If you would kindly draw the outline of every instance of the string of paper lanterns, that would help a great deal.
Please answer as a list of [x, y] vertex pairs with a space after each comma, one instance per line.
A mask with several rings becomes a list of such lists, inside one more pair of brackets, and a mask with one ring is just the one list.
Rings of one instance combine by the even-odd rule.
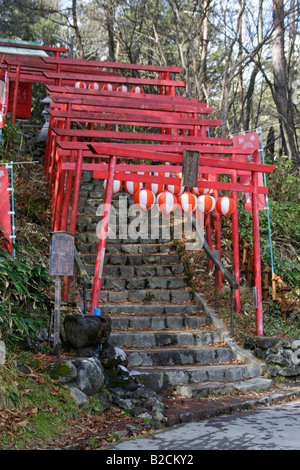
[[[116, 86], [110, 83], [105, 83], [101, 88], [101, 90], [108, 91], [110, 91], [129, 92], [129, 90], [127, 86], [123, 84], [118, 86]], [[93, 90], [100, 90], [100, 84], [96, 82], [91, 83], [87, 86], [86, 82], [80, 81], [79, 81], [75, 83], [75, 88], [79, 88]], [[137, 85], [132, 88], [131, 92], [134, 93], [138, 94], [142, 94], [144, 93], [143, 88]]]
[[[126, 193], [134, 197], [134, 201], [141, 210], [150, 210], [156, 203], [159, 210], [165, 214], [169, 214], [179, 207], [182, 212], [189, 214], [193, 212], [198, 208], [200, 212], [207, 214], [215, 210], [221, 215], [226, 217], [232, 214], [236, 206], [234, 200], [228, 196], [220, 196], [217, 200], [211, 195], [206, 193], [196, 196], [194, 192], [184, 190], [185, 188], [181, 186], [167, 185], [167, 189], [164, 189], [164, 185], [159, 183], [146, 183], [144, 188], [142, 182], [134, 181], [124, 181], [124, 189]], [[122, 182], [119, 180], [114, 180], [113, 195], [120, 192], [122, 188]], [[107, 180], [104, 180], [104, 189], [106, 189]], [[146, 174], [143, 172], [138, 172], [138, 174]]]
[[[147, 183], [143, 189], [143, 183], [134, 181], [125, 181], [124, 185], [124, 189], [128, 194], [133, 196], [136, 204], [143, 210], [148, 210], [152, 208], [156, 202], [159, 209], [165, 214], [173, 212], [177, 206], [185, 213], [193, 213], [197, 207], [202, 213], [207, 214], [215, 209], [221, 215], [226, 217], [232, 214], [235, 209], [235, 203], [233, 199], [228, 196], [222, 196], [216, 200], [209, 194], [210, 189], [205, 187], [206, 178], [199, 178], [197, 187], [193, 187], [191, 191], [185, 191], [185, 187], [180, 184], [176, 185], [168, 185], [166, 190], [164, 184], [156, 183]], [[105, 83], [101, 89], [109, 91], [129, 92], [128, 86], [124, 85], [116, 86], [110, 83]], [[113, 196], [122, 190], [122, 182], [119, 180], [114, 180], [113, 191]], [[101, 86], [96, 82], [88, 84], [88, 89], [93, 90], [99, 90]], [[87, 85], [82, 81], [75, 82], [75, 88], [87, 89]], [[131, 93], [143, 94], [144, 92], [140, 86], [134, 86]], [[154, 172], [154, 176], [159, 176], [170, 177], [171, 173]], [[181, 181], [182, 173], [175, 173], [175, 176]], [[104, 189], [106, 189], [107, 180], [104, 180]], [[138, 172], [138, 174], [146, 174], [143, 172]]]

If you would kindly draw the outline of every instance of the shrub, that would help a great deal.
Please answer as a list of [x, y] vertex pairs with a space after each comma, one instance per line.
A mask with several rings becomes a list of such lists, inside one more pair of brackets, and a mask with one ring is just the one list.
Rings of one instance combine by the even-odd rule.
[[0, 248], [0, 328], [3, 339], [9, 342], [21, 340], [37, 332], [47, 317], [45, 313], [49, 307], [49, 294], [52, 283], [52, 279], [49, 274], [47, 268], [41, 261], [36, 258], [37, 252], [32, 248], [26, 246], [26, 250], [15, 246], [17, 255], [14, 259], [6, 250]]

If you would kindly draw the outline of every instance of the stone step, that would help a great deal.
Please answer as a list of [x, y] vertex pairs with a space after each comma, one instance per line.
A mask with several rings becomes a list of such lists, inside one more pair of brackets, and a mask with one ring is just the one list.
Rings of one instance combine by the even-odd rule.
[[231, 364], [221, 365], [205, 365], [189, 366], [191, 365], [181, 366], [162, 367], [155, 366], [130, 368], [130, 372], [136, 381], [153, 390], [158, 394], [169, 388], [175, 388], [179, 385], [186, 384], [193, 384], [203, 382], [218, 382], [239, 381], [252, 378], [257, 378], [261, 375], [257, 366], [250, 364]]
[[[147, 289], [142, 290], [121, 290], [115, 291], [105, 290], [101, 290], [100, 298], [100, 302], [160, 302], [173, 303], [188, 302], [192, 302], [194, 299], [194, 293], [188, 290], [173, 289], [175, 290]], [[91, 290], [86, 290], [86, 298], [88, 301], [91, 300], [91, 296], [92, 294]]]
[[[108, 237], [107, 245], [120, 244], [124, 245], [129, 244], [141, 245], [148, 244], [146, 245], [154, 244], [158, 244], [163, 245], [165, 244], [170, 245], [170, 238], [162, 237], [156, 237], [152, 239], [148, 237], [143, 238], [143, 237], [132, 238], [128, 237], [112, 238]], [[99, 239], [97, 236], [97, 241], [92, 243], [88, 243], [86, 239], [88, 235], [79, 233], [76, 236], [77, 248], [78, 252], [82, 253], [95, 252], [98, 250]]]
[[252, 378], [235, 382], [204, 382], [196, 384], [189, 384], [181, 385], [177, 386], [176, 390], [178, 395], [183, 397], [190, 398], [204, 398], [213, 395], [226, 395], [232, 393], [249, 391], [254, 390], [267, 390], [271, 388], [272, 384], [272, 380], [259, 377]]
[[[155, 277], [151, 278], [139, 277], [135, 278], [109, 277], [103, 278], [102, 283], [102, 289], [107, 290], [123, 290], [166, 289], [176, 289], [185, 288], [189, 286], [185, 278], [181, 277], [174, 277], [170, 276], [168, 277]], [[94, 266], [90, 267], [86, 266], [89, 275], [93, 275], [94, 271]]]
[[105, 253], [105, 264], [120, 265], [132, 265], [136, 266], [141, 265], [150, 265], [148, 264], [162, 265], [179, 264], [180, 258], [178, 254], [176, 252], [164, 254], [165, 253], [143, 254], [115, 254]]
[[[151, 243], [151, 240], [166, 241], [170, 242], [172, 239], [172, 233], [169, 226], [165, 228], [163, 227], [158, 227], [155, 229], [148, 224], [141, 225], [137, 227], [132, 227], [127, 223], [124, 225], [114, 224], [110, 224], [107, 234], [107, 238], [110, 243], [112, 239], [122, 243], [123, 240], [127, 240], [131, 243], [138, 242], [142, 240], [147, 243]], [[98, 239], [100, 231], [101, 223], [92, 224], [86, 223], [84, 224], [77, 225], [77, 240], [84, 242], [95, 243], [95, 237]], [[89, 230], [87, 229], [90, 224]]]
[[[181, 264], [174, 264], [172, 265], [163, 265], [165, 266], [157, 265], [128, 266], [120, 265], [104, 265], [103, 274], [104, 277], [125, 277], [129, 278], [134, 277], [151, 277], [180, 276], [184, 275], [184, 266]], [[94, 275], [94, 269], [92, 273]]]
[[172, 348], [162, 348], [138, 350], [139, 349], [131, 350], [125, 349], [130, 367], [149, 366], [159, 366], [163, 365], [167, 366], [188, 365], [197, 364], [203, 365], [227, 363], [233, 359], [233, 354], [231, 349], [222, 347], [194, 347]]
[[159, 316], [176, 315], [174, 314], [183, 315], [189, 315], [194, 314], [197, 319], [198, 316], [206, 320], [206, 322], [210, 322], [210, 319], [203, 313], [203, 309], [202, 305], [188, 304], [164, 304], [160, 303], [142, 304], [144, 303], [130, 303], [118, 304], [106, 303], [101, 306], [101, 314], [105, 316], [106, 315], [126, 315], [130, 314], [133, 319], [135, 315], [147, 315]]
[[[199, 328], [210, 323], [210, 319], [205, 316], [193, 315], [173, 315], [171, 316], [166, 314], [162, 316], [160, 315], [146, 314], [142, 316], [130, 315], [112, 315], [110, 315], [112, 331], [113, 330], [149, 329], [158, 330], [169, 329], [178, 330], [186, 328], [194, 329]], [[105, 314], [101, 315], [105, 318]]]
[[[106, 249], [106, 254], [140, 254], [149, 255], [161, 253], [166, 254], [177, 254], [176, 245], [173, 243], [160, 244], [156, 243], [148, 244], [126, 243], [128, 244], [120, 243], [113, 244], [107, 244]], [[95, 261], [96, 252], [94, 255], [90, 255], [84, 252], [81, 256], [82, 261], [90, 263]]]
[[117, 346], [121, 348], [125, 347], [147, 348], [169, 346], [198, 346], [211, 345], [220, 341], [221, 339], [221, 333], [217, 330], [196, 330], [162, 330], [124, 331], [120, 332], [116, 331], [112, 331], [110, 337], [110, 342], [113, 346]]

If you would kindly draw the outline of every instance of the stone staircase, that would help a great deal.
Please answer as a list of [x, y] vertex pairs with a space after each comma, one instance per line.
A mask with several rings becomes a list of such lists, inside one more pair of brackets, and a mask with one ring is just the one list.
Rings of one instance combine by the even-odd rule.
[[[200, 297], [189, 285], [184, 266], [173, 240], [159, 236], [154, 239], [148, 235], [149, 229], [146, 224], [140, 226], [140, 232], [136, 232], [134, 237], [123, 239], [118, 238], [127, 229], [121, 223], [120, 213], [116, 219], [111, 218], [111, 226], [115, 234], [108, 237], [100, 302], [101, 315], [110, 317], [112, 322], [111, 344], [126, 351], [128, 361], [128, 367], [135, 379], [149, 388], [159, 393], [169, 388], [178, 388], [179, 394], [189, 397], [207, 395], [212, 389], [214, 393], [224, 393], [225, 384], [244, 385], [248, 384], [248, 388], [259, 387], [267, 387], [270, 382], [260, 378], [263, 368], [261, 363], [232, 343], [227, 333]], [[93, 278], [98, 243], [97, 226], [102, 217], [97, 215], [97, 209], [103, 201], [103, 185], [101, 181], [93, 180], [86, 172], [82, 180], [77, 227], [77, 249], [89, 275]], [[127, 208], [132, 203], [132, 199], [122, 192]], [[113, 197], [113, 205], [118, 206], [118, 195]], [[87, 302], [91, 297], [91, 291], [87, 292]], [[132, 223], [132, 216], [128, 216], [127, 223]]]

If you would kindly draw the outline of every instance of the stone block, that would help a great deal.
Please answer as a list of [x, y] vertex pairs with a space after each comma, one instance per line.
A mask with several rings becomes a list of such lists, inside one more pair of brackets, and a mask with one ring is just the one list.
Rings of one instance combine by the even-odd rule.
[[108, 301], [115, 302], [120, 302], [127, 301], [129, 297], [129, 295], [127, 291], [123, 291], [121, 292], [108, 292]]
[[156, 277], [152, 278], [149, 278], [148, 281], [148, 288], [151, 289], [167, 289], [167, 279], [162, 277]]

